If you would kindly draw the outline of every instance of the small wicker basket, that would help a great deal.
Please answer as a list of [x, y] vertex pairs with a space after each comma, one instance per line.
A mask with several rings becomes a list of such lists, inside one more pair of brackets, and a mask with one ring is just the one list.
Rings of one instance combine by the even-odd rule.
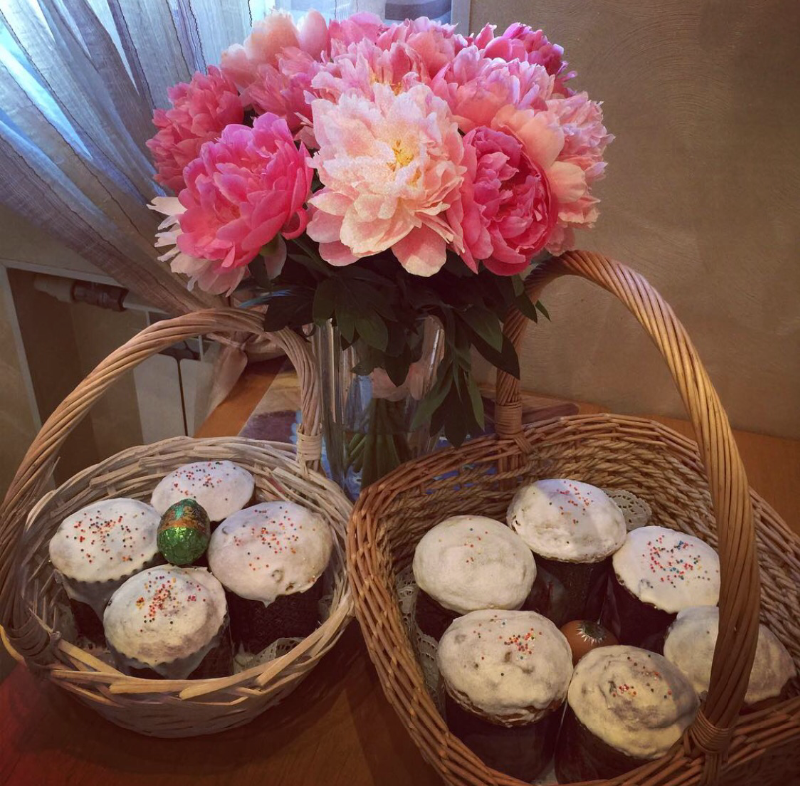
[[[150, 326], [110, 355], [68, 396], [47, 421], [27, 452], [0, 510], [0, 611], [8, 642], [32, 668], [75, 695], [114, 723], [144, 734], [169, 738], [207, 734], [242, 725], [287, 696], [337, 641], [352, 616], [352, 603], [345, 572], [344, 537], [351, 506], [337, 486], [317, 472], [321, 449], [321, 432], [318, 381], [305, 341], [288, 330], [271, 336], [286, 352], [298, 372], [302, 394], [298, 446], [236, 438], [194, 439], [182, 437], [126, 450], [82, 472], [42, 497], [60, 448], [71, 431], [103, 393], [123, 373], [169, 345], [195, 336], [218, 333], [263, 333], [259, 315], [229, 309], [196, 312]], [[258, 501], [281, 499], [294, 501], [321, 512], [336, 533], [332, 570], [332, 598], [329, 616], [313, 633], [289, 651], [272, 660], [227, 677], [202, 680], [145, 679], [129, 677], [67, 640], [63, 591], [55, 581], [48, 553], [48, 541], [65, 515], [93, 501], [115, 495], [148, 499], [157, 481], [186, 462], [229, 459], [254, 473]]]
[[[519, 381], [499, 372], [497, 383], [497, 434], [409, 462], [366, 490], [357, 502], [348, 530], [348, 570], [363, 633], [386, 695], [423, 754], [447, 783], [462, 786], [522, 786], [520, 781], [489, 768], [450, 731], [428, 694], [399, 610], [395, 579], [411, 558], [416, 544], [428, 529], [450, 514], [477, 513], [501, 519], [517, 485], [543, 477], [571, 477], [599, 486], [631, 490], [653, 508], [653, 522], [702, 537], [719, 550], [721, 561], [720, 634], [715, 652], [709, 694], [694, 724], [667, 755], [605, 785], [684, 786], [699, 783], [775, 786], [800, 783], [800, 698], [795, 680], [791, 698], [770, 709], [739, 717], [755, 650], [759, 612], [800, 666], [800, 541], [763, 499], [750, 489], [724, 411], [688, 337], [671, 310], [643, 278], [622, 265], [590, 252], [570, 252], [536, 270], [527, 283], [527, 293], [536, 301], [547, 282], [564, 275], [582, 276], [616, 295], [645, 327], [669, 366], [697, 434], [700, 446], [659, 424], [642, 418], [605, 415], [564, 417], [522, 428]], [[526, 320], [516, 311], [505, 321], [505, 333], [519, 347]]]

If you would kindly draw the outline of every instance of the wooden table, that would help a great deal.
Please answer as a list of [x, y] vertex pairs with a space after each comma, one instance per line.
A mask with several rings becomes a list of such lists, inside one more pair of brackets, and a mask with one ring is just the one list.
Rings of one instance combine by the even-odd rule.
[[[8, 786], [93, 785], [192, 786], [199, 784], [262, 784], [268, 786], [432, 786], [441, 782], [422, 759], [384, 697], [354, 621], [337, 647], [286, 702], [245, 727], [214, 736], [172, 741], [146, 738], [113, 726], [48, 683], [38, 683], [28, 670], [18, 666], [0, 687], [0, 783]], [[737, 440], [753, 485], [799, 533], [800, 442], [737, 431]], [[250, 368], [226, 401], [208, 419], [198, 437], [236, 434], [271, 382], [280, 364], [273, 362]], [[690, 424], [672, 419], [655, 418], [690, 436]], [[580, 404], [581, 412], [599, 412], [601, 407]]]

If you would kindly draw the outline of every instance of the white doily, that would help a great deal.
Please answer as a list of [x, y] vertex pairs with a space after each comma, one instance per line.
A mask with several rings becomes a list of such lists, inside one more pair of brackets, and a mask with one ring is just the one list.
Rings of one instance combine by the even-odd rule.
[[415, 620], [415, 607], [418, 588], [414, 580], [412, 568], [409, 566], [398, 574], [396, 584], [400, 608], [404, 623], [422, 671], [425, 686], [440, 713], [444, 715], [444, 689], [440, 674], [436, 664], [436, 655], [438, 644], [435, 639], [423, 633], [418, 627]]
[[621, 510], [625, 519], [627, 531], [630, 531], [647, 525], [652, 517], [652, 510], [649, 504], [628, 490], [604, 488], [603, 490], [617, 505]]

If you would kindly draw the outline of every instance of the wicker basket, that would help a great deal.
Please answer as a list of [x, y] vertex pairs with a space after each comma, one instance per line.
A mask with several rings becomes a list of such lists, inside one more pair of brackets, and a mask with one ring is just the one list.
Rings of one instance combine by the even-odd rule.
[[[408, 463], [365, 491], [356, 505], [348, 531], [348, 569], [362, 630], [386, 695], [426, 759], [449, 784], [521, 786], [521, 782], [485, 766], [447, 727], [427, 692], [396, 602], [395, 576], [410, 562], [416, 544], [425, 531], [450, 514], [477, 513], [502, 519], [517, 484], [543, 477], [571, 477], [603, 487], [629, 489], [652, 506], [654, 523], [698, 535], [719, 549], [721, 561], [721, 621], [708, 698], [692, 727], [667, 755], [620, 778], [602, 783], [653, 786], [686, 786], [702, 782], [766, 786], [799, 783], [800, 698], [795, 680], [792, 698], [771, 709], [738, 718], [754, 654], [760, 612], [800, 666], [800, 542], [765, 501], [750, 489], [725, 414], [689, 339], [669, 308], [643, 278], [621, 265], [591, 253], [571, 252], [535, 271], [526, 286], [534, 301], [548, 282], [563, 275], [582, 276], [618, 296], [645, 328], [667, 361], [698, 436], [699, 446], [663, 426], [641, 418], [606, 415], [564, 417], [522, 429], [518, 380], [499, 373], [497, 384], [497, 434]], [[525, 320], [516, 312], [506, 320], [505, 333], [519, 346]]]
[[[154, 736], [175, 737], [209, 734], [244, 724], [291, 692], [337, 641], [352, 616], [352, 602], [345, 575], [344, 536], [351, 505], [334, 484], [316, 472], [321, 448], [318, 382], [304, 340], [287, 330], [272, 336], [287, 353], [300, 376], [303, 424], [298, 428], [298, 446], [236, 438], [192, 439], [183, 437], [126, 450], [76, 475], [57, 489], [42, 497], [62, 443], [92, 405], [119, 376], [151, 355], [179, 341], [199, 335], [218, 333], [262, 333], [259, 315], [235, 310], [211, 310], [192, 313], [148, 327], [107, 358], [70, 394], [47, 421], [24, 458], [0, 511], [0, 597], [3, 623], [8, 641], [29, 665], [121, 727]], [[308, 638], [275, 659], [227, 677], [204, 680], [170, 680], [130, 678], [67, 640], [64, 598], [49, 561], [48, 542], [63, 517], [89, 502], [113, 495], [148, 499], [158, 479], [186, 462], [227, 458], [248, 469], [255, 477], [258, 500], [290, 499], [320, 512], [332, 526], [336, 534], [332, 566], [333, 594], [329, 616]]]

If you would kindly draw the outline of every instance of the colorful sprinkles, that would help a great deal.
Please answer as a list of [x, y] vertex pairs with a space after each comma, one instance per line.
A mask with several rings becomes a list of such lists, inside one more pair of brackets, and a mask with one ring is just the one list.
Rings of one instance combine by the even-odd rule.
[[[85, 508], [74, 515], [69, 523], [65, 522], [61, 536], [75, 542], [82, 560], [91, 565], [101, 562], [106, 565], [111, 564], [141, 562], [151, 559], [155, 551], [155, 541], [154, 536], [158, 520], [147, 516], [147, 511], [135, 506], [133, 512], [123, 514], [116, 514], [120, 503], [134, 501], [130, 500], [109, 500]], [[110, 510], [115, 512], [109, 515]]]
[[689, 576], [696, 580], [707, 581], [713, 580], [702, 564], [702, 559], [689, 541], [680, 539], [672, 545], [665, 543], [665, 536], [662, 534], [653, 540], [647, 540], [647, 552], [645, 556], [650, 572], [660, 579], [659, 581], [675, 587]]
[[135, 601], [136, 608], [140, 610], [144, 609], [139, 632], [144, 633], [145, 627], [158, 621], [159, 617], [166, 617], [170, 624], [174, 624], [172, 618], [179, 616], [184, 609], [187, 603], [207, 602], [206, 592], [203, 585], [188, 578], [179, 585], [177, 577], [164, 572], [156, 572], [144, 582], [143, 589], [144, 594]]
[[631, 683], [621, 683], [611, 682], [609, 690], [610, 696], [615, 699], [628, 697], [632, 698], [637, 697], [639, 691], [654, 693], [662, 693], [665, 700], [672, 695], [672, 690], [668, 689], [664, 692], [664, 679], [659, 670], [649, 668], [647, 662], [634, 660], [631, 656], [625, 656], [632, 669], [639, 671], [641, 682]]

